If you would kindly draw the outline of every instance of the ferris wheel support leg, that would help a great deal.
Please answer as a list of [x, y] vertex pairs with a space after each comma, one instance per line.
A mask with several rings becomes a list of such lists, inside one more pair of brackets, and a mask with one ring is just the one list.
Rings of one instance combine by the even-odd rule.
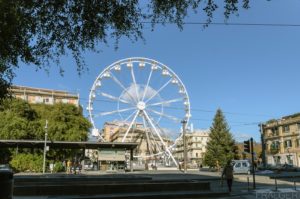
[[124, 142], [129, 132], [132, 127], [132, 126], [136, 119], [139, 113], [139, 111], [137, 111], [134, 117], [127, 130], [122, 140], [122, 142]]
[[146, 133], [147, 144], [150, 155], [152, 155], [153, 154], [152, 147], [149, 136], [149, 132], [147, 131], [145, 118], [143, 117], [142, 116], [143, 122], [143, 123]]
[[146, 118], [152, 127], [162, 143], [164, 147], [165, 147], [167, 152], [172, 159], [174, 163], [176, 166], [177, 168], [178, 166], [178, 164], [174, 157], [166, 145], [162, 138], [160, 134], [153, 123], [152, 124], [152, 120], [149, 117], [146, 111], [143, 110], [143, 112]]

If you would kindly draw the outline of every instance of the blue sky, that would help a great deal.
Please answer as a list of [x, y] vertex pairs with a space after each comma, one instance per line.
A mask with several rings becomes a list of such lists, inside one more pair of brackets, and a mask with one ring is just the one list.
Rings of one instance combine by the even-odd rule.
[[[191, 120], [195, 128], [209, 129], [217, 107], [222, 109], [233, 134], [240, 141], [248, 137], [252, 137], [259, 142], [259, 130], [257, 123], [295, 113], [300, 111], [299, 75], [300, 71], [300, 27], [239, 26], [229, 26], [211, 25], [205, 29], [200, 25], [185, 25], [182, 32], [175, 25], [157, 26], [153, 32], [150, 27], [146, 26], [144, 30], [145, 41], [132, 42], [125, 38], [121, 39], [118, 51], [114, 50], [113, 41], [109, 41], [111, 46], [100, 46], [102, 51], [98, 53], [86, 52], [85, 59], [89, 70], [80, 76], [77, 75], [74, 61], [71, 57], [62, 57], [61, 64], [65, 70], [64, 77], [60, 76], [57, 67], [53, 64], [49, 74], [42, 70], [36, 71], [36, 67], [21, 64], [19, 69], [15, 71], [17, 76], [12, 83], [19, 85], [64, 90], [72, 92], [79, 92], [82, 106], [86, 108], [89, 91], [97, 75], [107, 66], [120, 59], [139, 56], [154, 59], [167, 65], [179, 76], [185, 85], [190, 97], [192, 116]], [[296, 0], [291, 0], [287, 2], [280, 0], [271, 1], [253, 1], [249, 10], [241, 10], [238, 16], [232, 16], [228, 22], [245, 23], [299, 24], [300, 14], [300, 2]], [[223, 22], [222, 10], [215, 14], [214, 22]], [[206, 19], [193, 15], [185, 20], [202, 22]]]

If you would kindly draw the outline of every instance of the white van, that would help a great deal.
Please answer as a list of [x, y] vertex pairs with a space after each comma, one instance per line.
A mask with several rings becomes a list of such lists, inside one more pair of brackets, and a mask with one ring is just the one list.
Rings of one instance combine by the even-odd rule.
[[249, 161], [247, 160], [234, 160], [232, 161], [233, 165], [233, 172], [237, 174], [250, 174], [251, 169], [251, 165]]

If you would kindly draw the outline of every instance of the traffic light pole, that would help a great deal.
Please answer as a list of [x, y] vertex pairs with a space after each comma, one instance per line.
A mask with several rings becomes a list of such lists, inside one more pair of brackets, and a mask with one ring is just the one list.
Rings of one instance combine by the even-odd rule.
[[252, 167], [253, 181], [253, 189], [256, 189], [255, 174], [254, 158], [254, 151], [253, 142], [253, 138], [250, 139], [251, 149], [252, 163]]

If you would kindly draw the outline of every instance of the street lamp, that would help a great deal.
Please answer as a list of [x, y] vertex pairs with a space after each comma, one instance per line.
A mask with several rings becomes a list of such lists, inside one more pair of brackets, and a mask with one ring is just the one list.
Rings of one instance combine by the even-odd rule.
[[47, 144], [46, 145], [47, 141], [48, 131], [47, 133], [48, 125], [48, 120], [46, 120], [45, 131], [45, 136], [44, 147], [43, 162], [43, 175], [45, 172], [46, 162], [46, 158]]
[[187, 157], [186, 142], [186, 126], [187, 122], [188, 121], [184, 120], [181, 122], [183, 126], [182, 125], [183, 139], [184, 155], [184, 173], [188, 172], [187, 171]]
[[262, 159], [263, 167], [265, 170], [266, 166], [266, 147], [265, 138], [263, 130], [263, 123], [261, 123], [259, 124], [260, 128], [261, 136], [262, 152]]

